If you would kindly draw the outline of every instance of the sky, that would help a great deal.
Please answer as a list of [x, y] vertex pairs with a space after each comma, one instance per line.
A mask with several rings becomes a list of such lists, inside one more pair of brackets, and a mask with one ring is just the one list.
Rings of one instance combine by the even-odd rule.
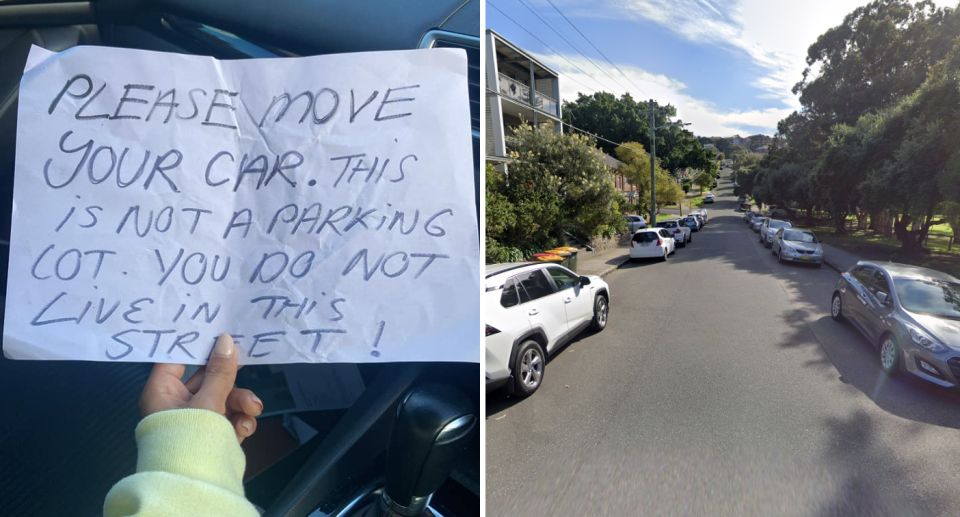
[[[802, 79], [807, 49], [825, 31], [842, 23], [844, 16], [869, 0], [551, 0], [501, 0], [486, 0], [486, 25], [561, 74], [561, 95], [564, 100], [575, 100], [578, 92], [609, 91], [619, 95], [627, 91], [637, 100], [654, 98], [658, 103], [676, 105], [679, 119], [693, 124], [688, 128], [699, 136], [774, 135], [777, 122], [801, 106], [790, 88]], [[956, 1], [935, 0], [939, 7], [956, 7]]]

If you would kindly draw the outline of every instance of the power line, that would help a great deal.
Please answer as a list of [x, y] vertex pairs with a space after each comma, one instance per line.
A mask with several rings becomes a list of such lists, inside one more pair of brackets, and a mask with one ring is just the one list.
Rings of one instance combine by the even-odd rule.
[[550, 4], [593, 48], [609, 63], [618, 71], [638, 90], [646, 96], [649, 96], [641, 89], [616, 65], [595, 45], [594, 45], [590, 39], [586, 37], [580, 29], [576, 27], [570, 19], [566, 17], [552, 1], [553, 0], [547, 0]]
[[575, 45], [571, 42], [562, 34], [550, 24], [542, 16], [523, 0], [517, 0], [523, 5], [551, 30], [587, 60], [608, 77], [624, 91], [628, 91], [628, 89], [619, 82], [602, 68], [592, 59], [584, 53]]
[[[582, 73], [595, 81], [603, 87], [603, 84], [585, 72], [572, 62], [524, 27], [498, 8], [491, 2], [487, 0], [486, 4], [502, 14], [505, 17], [538, 41], [550, 50], [565, 60]], [[566, 76], [570, 79], [591, 91], [596, 94], [596, 90], [583, 84], [570, 76]]]

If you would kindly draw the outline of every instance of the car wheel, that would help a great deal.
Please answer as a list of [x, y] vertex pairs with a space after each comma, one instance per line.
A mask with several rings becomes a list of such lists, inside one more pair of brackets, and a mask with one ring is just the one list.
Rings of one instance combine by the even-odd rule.
[[668, 260], [668, 252], [665, 248], [664, 250], [663, 257], [662, 256], [662, 261], [665, 262]]
[[764, 244], [765, 247], [768, 248], [772, 248], [772, 242], [769, 241], [765, 241]]
[[881, 369], [888, 375], [893, 376], [898, 372], [900, 359], [900, 347], [895, 337], [891, 334], [887, 334], [881, 338], [880, 349], [880, 355]]
[[689, 237], [687, 242], [690, 243], [692, 243], [692, 231], [691, 234]]
[[541, 385], [544, 375], [545, 358], [543, 350], [539, 343], [533, 340], [528, 340], [521, 344], [516, 357], [514, 367], [514, 377], [515, 387], [514, 394], [524, 397], [532, 395]]
[[606, 298], [602, 295], [598, 295], [595, 300], [594, 309], [594, 315], [591, 327], [594, 331], [599, 332], [603, 330], [607, 323], [609, 308]]
[[842, 300], [839, 292], [833, 294], [831, 305], [831, 317], [836, 321], [841, 321], [845, 318], [842, 313]]
[[782, 252], [778, 253], [777, 254], [778, 261], [781, 265], [784, 262], [782, 258]]

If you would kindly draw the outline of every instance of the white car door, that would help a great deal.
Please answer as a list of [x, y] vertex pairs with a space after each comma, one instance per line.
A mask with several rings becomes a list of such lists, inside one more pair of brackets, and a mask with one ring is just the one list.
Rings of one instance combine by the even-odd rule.
[[570, 330], [574, 330], [586, 322], [590, 321], [593, 316], [594, 286], [581, 286], [579, 276], [562, 267], [553, 266], [546, 268], [546, 272], [554, 281], [565, 305], [568, 325]]
[[532, 327], [538, 327], [542, 329], [548, 341], [545, 351], [550, 352], [556, 345], [558, 339], [565, 335], [569, 328], [567, 321], [565, 304], [562, 299], [561, 293], [556, 292], [553, 281], [546, 275], [541, 268], [521, 274], [515, 277], [519, 288], [521, 300], [521, 307], [528, 318]]

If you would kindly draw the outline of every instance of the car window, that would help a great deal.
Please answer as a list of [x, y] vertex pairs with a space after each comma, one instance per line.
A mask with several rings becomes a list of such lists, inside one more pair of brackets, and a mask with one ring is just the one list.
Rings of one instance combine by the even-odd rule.
[[853, 270], [851, 274], [856, 279], [863, 285], [866, 286], [871, 276], [877, 268], [870, 266], [859, 266]]
[[890, 293], [890, 286], [887, 278], [885, 274], [879, 271], [874, 277], [872, 282], [868, 288], [868, 291], [875, 296], [881, 292], [885, 294], [889, 297]]
[[657, 225], [658, 227], [667, 228], [675, 228], [678, 226], [677, 222], [673, 221], [668, 221], [666, 222], [658, 222]]
[[639, 243], [652, 242], [657, 240], [658, 236], [656, 232], [639, 232], [634, 235], [632, 240]]
[[787, 221], [770, 221], [769, 223], [769, 227], [774, 228], [787, 228], [792, 227], [792, 223], [791, 223]]
[[671, 235], [668, 231], [664, 230], [661, 230], [660, 233], [662, 237], [669, 238], [671, 237]]
[[787, 241], [792, 241], [808, 243], [817, 243], [817, 240], [814, 234], [805, 232], [789, 230], [783, 230], [783, 239]]
[[520, 295], [521, 303], [525, 303], [553, 294], [552, 280], [548, 279], [541, 270], [536, 270], [517, 276], [517, 283], [521, 286]]
[[505, 282], [501, 297], [500, 303], [505, 308], [513, 307], [520, 304], [520, 299], [518, 290], [514, 278], [510, 278]]
[[579, 284], [579, 277], [559, 267], [550, 267], [546, 270], [556, 283], [558, 290], [563, 290], [572, 288]]
[[922, 278], [897, 278], [895, 282], [899, 301], [906, 310], [955, 319], [960, 318], [960, 284]]

